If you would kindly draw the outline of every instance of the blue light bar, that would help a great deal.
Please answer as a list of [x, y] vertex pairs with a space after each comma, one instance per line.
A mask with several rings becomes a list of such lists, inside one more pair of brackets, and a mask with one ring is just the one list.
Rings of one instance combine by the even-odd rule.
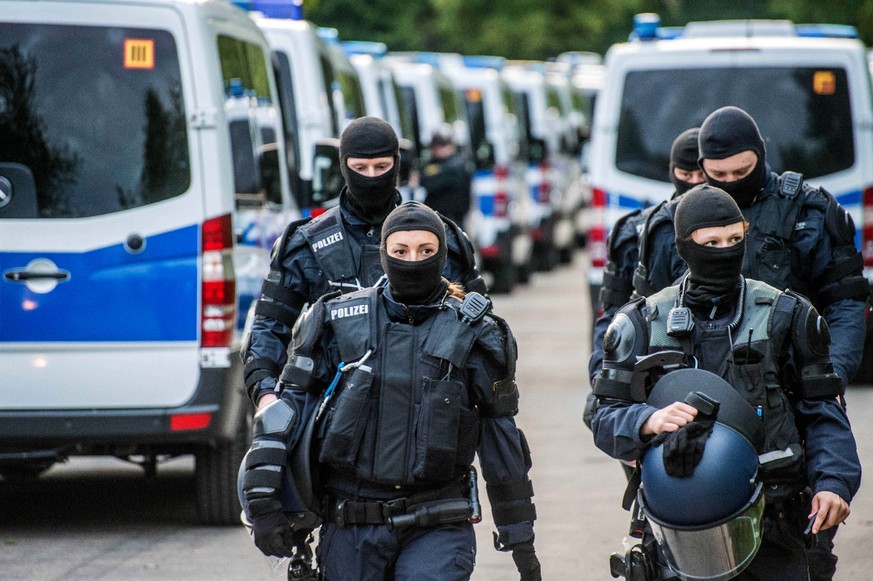
[[479, 55], [468, 55], [463, 57], [463, 65], [469, 68], [488, 68], [500, 70], [503, 68], [506, 61], [506, 57]]
[[340, 44], [347, 55], [356, 54], [364, 54], [376, 57], [382, 57], [386, 55], [388, 51], [387, 45], [381, 42], [363, 41], [344, 41]]
[[836, 38], [843, 38], [858, 39], [858, 32], [856, 27], [851, 25], [829, 24], [797, 24], [795, 29], [798, 36], [807, 37]]
[[336, 28], [322, 27], [317, 27], [317, 33], [318, 37], [328, 43], [340, 45], [338, 30]]
[[295, 20], [303, 20], [303, 0], [231, 0], [231, 3], [247, 11], [254, 11], [259, 12], [269, 18], [285, 18]]
[[655, 40], [657, 37], [657, 31], [660, 25], [660, 18], [658, 14], [654, 13], [640, 13], [633, 16], [633, 31], [631, 34], [631, 39], [635, 39], [643, 41]]

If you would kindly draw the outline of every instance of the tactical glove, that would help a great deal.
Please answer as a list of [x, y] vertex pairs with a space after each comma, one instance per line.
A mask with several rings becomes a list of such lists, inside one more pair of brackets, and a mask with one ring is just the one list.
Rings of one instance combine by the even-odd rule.
[[255, 544], [261, 552], [268, 556], [285, 557], [293, 556], [293, 549], [295, 545], [292, 530], [292, 526], [285, 515], [280, 502], [276, 499], [270, 498], [251, 500], [248, 506], [252, 521], [252, 531]]
[[689, 477], [702, 458], [706, 441], [711, 433], [713, 425], [715, 421], [714, 417], [708, 418], [702, 418], [698, 418], [675, 431], [667, 434], [663, 440], [663, 462], [666, 473], [671, 476], [681, 478]]
[[542, 579], [540, 563], [537, 558], [534, 547], [533, 542], [515, 544], [511, 547], [512, 553], [512, 557], [520, 574], [521, 581], [541, 581]]

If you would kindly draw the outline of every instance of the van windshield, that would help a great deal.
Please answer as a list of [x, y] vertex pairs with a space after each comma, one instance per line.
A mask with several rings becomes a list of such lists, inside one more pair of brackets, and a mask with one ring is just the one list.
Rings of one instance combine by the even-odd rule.
[[132, 28], [0, 23], [0, 161], [26, 165], [34, 177], [39, 218], [74, 218], [107, 214], [165, 200], [185, 193], [191, 180], [183, 94], [175, 41], [168, 31]]
[[699, 126], [709, 113], [723, 106], [734, 105], [746, 110], [757, 122], [766, 143], [767, 160], [773, 170], [780, 173], [788, 170], [800, 172], [809, 180], [853, 167], [855, 160], [852, 117], [846, 70], [841, 68], [774, 68], [717, 68], [637, 71], [628, 74], [624, 86], [617, 137], [616, 166], [620, 171], [659, 181], [668, 181], [669, 153], [673, 139], [687, 128]]

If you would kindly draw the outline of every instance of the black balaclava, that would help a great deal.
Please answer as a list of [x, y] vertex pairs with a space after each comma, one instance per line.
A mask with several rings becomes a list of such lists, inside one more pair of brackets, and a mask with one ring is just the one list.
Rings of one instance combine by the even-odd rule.
[[[426, 304], [446, 290], [448, 283], [442, 276], [447, 258], [446, 236], [444, 223], [437, 213], [420, 202], [410, 201], [400, 205], [390, 213], [383, 223], [380, 249], [382, 266], [387, 275], [393, 299], [406, 304]], [[399, 231], [417, 231], [420, 230], [429, 231], [437, 236], [439, 243], [437, 254], [423, 260], [415, 261], [405, 261], [388, 255], [386, 243], [390, 234]]]
[[755, 121], [744, 110], [731, 106], [718, 109], [710, 114], [701, 125], [699, 137], [699, 162], [702, 169], [704, 159], [723, 159], [745, 151], [753, 151], [757, 156], [757, 163], [749, 175], [739, 180], [731, 182], [724, 182], [713, 179], [704, 171], [707, 183], [723, 190], [733, 197], [741, 208], [749, 207], [766, 184], [767, 176], [765, 144]]
[[673, 184], [677, 195], [681, 195], [685, 193], [696, 185], [680, 179], [674, 174], [674, 169], [677, 168], [687, 171], [699, 171], [698, 159], [699, 155], [698, 150], [698, 140], [699, 128], [691, 128], [679, 134], [672, 144], [670, 157], [669, 174], [670, 180]]
[[[341, 171], [347, 185], [351, 206], [363, 219], [372, 224], [379, 224], [394, 207], [396, 203], [397, 193], [396, 188], [399, 169], [399, 148], [397, 135], [391, 125], [380, 119], [373, 117], [361, 117], [351, 122], [342, 133], [340, 144]], [[369, 177], [348, 168], [347, 161], [350, 157], [357, 158], [369, 158], [394, 157], [394, 166], [381, 176]]]
[[738, 244], [724, 248], [709, 247], [695, 243], [691, 237], [692, 232], [700, 228], [726, 226], [744, 221], [744, 217], [734, 199], [724, 191], [707, 184], [702, 184], [693, 188], [681, 197], [676, 209], [674, 220], [676, 246], [680, 256], [689, 268], [690, 272], [685, 296], [689, 306], [712, 304], [719, 305], [731, 299], [738, 289], [745, 250], [745, 238]]

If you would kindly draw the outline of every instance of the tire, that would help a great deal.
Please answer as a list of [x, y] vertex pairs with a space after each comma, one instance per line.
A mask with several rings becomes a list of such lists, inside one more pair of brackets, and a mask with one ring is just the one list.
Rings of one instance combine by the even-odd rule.
[[233, 440], [223, 441], [214, 446], [203, 447], [197, 453], [195, 459], [195, 472], [196, 504], [198, 516], [203, 525], [239, 525], [241, 508], [238, 498], [237, 481], [239, 467], [250, 443], [251, 429], [251, 415], [247, 414], [237, 430]]
[[516, 271], [510, 259], [506, 258], [495, 265], [493, 273], [494, 277], [494, 281], [490, 292], [494, 294], [507, 294], [511, 292], [516, 282]]
[[850, 383], [862, 385], [869, 385], [873, 384], [873, 332], [867, 332], [865, 343], [863, 350], [861, 365]]
[[35, 462], [7, 464], [0, 466], [0, 474], [7, 482], [26, 482], [38, 479], [40, 475], [51, 467], [55, 461], [39, 461]]

